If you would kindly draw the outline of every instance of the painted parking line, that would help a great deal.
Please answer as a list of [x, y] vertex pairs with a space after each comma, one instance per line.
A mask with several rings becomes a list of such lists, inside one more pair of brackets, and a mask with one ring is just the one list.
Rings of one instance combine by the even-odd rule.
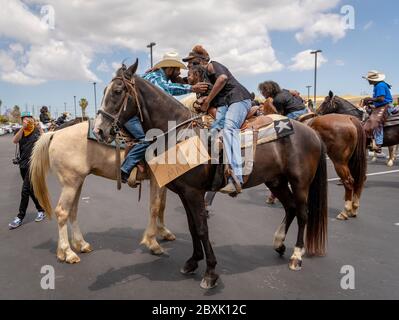
[[[399, 170], [394, 170], [390, 171], [380, 172], [367, 174], [366, 176], [370, 177], [373, 176], [386, 175], [395, 173], [399, 173]], [[328, 182], [331, 182], [338, 181], [341, 179], [339, 178], [332, 178], [334, 179], [329, 179]]]

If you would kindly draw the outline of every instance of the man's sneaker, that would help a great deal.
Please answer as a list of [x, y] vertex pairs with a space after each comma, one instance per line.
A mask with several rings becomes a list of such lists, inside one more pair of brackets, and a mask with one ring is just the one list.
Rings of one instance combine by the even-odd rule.
[[20, 218], [16, 217], [9, 225], [9, 229], [12, 230], [17, 228], [21, 226], [22, 224], [22, 220]]
[[37, 214], [37, 216], [35, 220], [35, 222], [40, 222], [44, 220], [45, 218], [45, 213], [41, 211], [40, 210]]

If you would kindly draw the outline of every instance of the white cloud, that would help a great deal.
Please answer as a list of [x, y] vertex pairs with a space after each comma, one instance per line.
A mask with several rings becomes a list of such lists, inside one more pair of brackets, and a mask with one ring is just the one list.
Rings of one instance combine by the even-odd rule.
[[96, 70], [100, 71], [101, 72], [107, 73], [110, 72], [111, 69], [110, 68], [104, 58], [98, 66], [97, 66]]
[[309, 43], [320, 37], [331, 37], [335, 42], [345, 37], [347, 29], [344, 21], [341, 16], [332, 14], [324, 14], [305, 27], [303, 31], [297, 33], [295, 37], [301, 43]]
[[335, 61], [336, 66], [341, 66], [339, 67], [345, 66], [345, 62], [342, 60], [339, 59]]
[[363, 28], [363, 30], [367, 31], [368, 30], [372, 27], [373, 27], [374, 23], [374, 21], [369, 21]]
[[[160, 59], [165, 51], [172, 49], [176, 50], [183, 56], [197, 43], [203, 44], [209, 51], [213, 59], [218, 60], [230, 68], [233, 73], [248, 74], [258, 74], [280, 70], [285, 67], [278, 59], [269, 35], [273, 30], [295, 32], [297, 40], [301, 43], [311, 42], [321, 37], [330, 37], [335, 41], [344, 37], [346, 33], [344, 25], [336, 7], [340, 0], [250, 0], [246, 1], [218, 0], [208, 0], [192, 2], [177, 0], [170, 2], [159, 0], [134, 1], [128, 0], [98, 0], [94, 1], [76, 0], [72, 1], [55, 0], [0, 0], [5, 3], [6, 9], [0, 12], [0, 35], [25, 45], [26, 51], [23, 55], [20, 47], [9, 48], [22, 56], [17, 61], [17, 70], [29, 78], [49, 80], [96, 80], [91, 64], [97, 53], [108, 53], [121, 49], [128, 49], [132, 51], [131, 60], [140, 52], [147, 52], [146, 45], [151, 41], [156, 41], [154, 60]], [[55, 11], [55, 30], [48, 30], [39, 20], [40, 5], [52, 5]], [[102, 72], [112, 72], [112, 68], [105, 63], [101, 63], [93, 69]], [[336, 15], [331, 12], [336, 9]], [[145, 69], [144, 63], [141, 68]]]
[[20, 71], [16, 70], [13, 71], [9, 73], [6, 73], [2, 74], [1, 79], [7, 82], [20, 85], [37, 85], [45, 82], [45, 80], [44, 79], [34, 78], [27, 75]]
[[[293, 71], [302, 71], [313, 70], [315, 65], [315, 57], [312, 53], [311, 55], [312, 50], [307, 50], [297, 54], [296, 56], [292, 58], [293, 64], [289, 66], [289, 69]], [[324, 54], [320, 53], [318, 55], [318, 67], [322, 66], [324, 64], [328, 61], [323, 55]]]

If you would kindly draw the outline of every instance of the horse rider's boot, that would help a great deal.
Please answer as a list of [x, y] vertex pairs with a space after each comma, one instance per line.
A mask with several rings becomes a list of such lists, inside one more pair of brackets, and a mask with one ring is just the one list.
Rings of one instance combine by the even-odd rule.
[[228, 184], [223, 188], [218, 191], [222, 193], [225, 194], [233, 195], [235, 196], [241, 193], [242, 193], [242, 187], [240, 182], [234, 175], [228, 179]]

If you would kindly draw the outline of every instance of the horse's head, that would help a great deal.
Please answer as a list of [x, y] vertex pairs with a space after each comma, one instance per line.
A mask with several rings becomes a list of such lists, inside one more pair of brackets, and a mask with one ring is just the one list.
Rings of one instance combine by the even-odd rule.
[[123, 124], [130, 118], [139, 113], [138, 99], [135, 80], [134, 76], [137, 70], [138, 64], [138, 59], [134, 64], [128, 68], [124, 64], [116, 73], [116, 75], [107, 86], [104, 91], [101, 106], [96, 117], [93, 131], [98, 140], [110, 143], [115, 139], [116, 135]]
[[328, 95], [320, 106], [317, 110], [317, 114], [322, 115], [333, 113], [336, 113], [337, 109], [337, 102], [335, 98], [336, 98], [333, 92], [331, 91], [329, 91], [329, 95]]

